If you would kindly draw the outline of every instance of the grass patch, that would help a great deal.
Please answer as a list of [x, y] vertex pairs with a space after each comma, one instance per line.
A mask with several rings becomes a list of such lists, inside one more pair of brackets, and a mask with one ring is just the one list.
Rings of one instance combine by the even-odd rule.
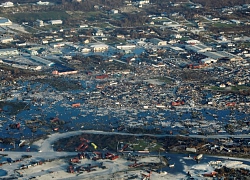
[[158, 80], [163, 82], [169, 84], [173, 83], [173, 80], [167, 77], [155, 77], [155, 79], [159, 79]]
[[183, 37], [179, 40], [184, 41], [186, 41], [190, 39], [189, 37]]
[[210, 87], [211, 90], [217, 90], [221, 91], [225, 90], [225, 88], [214, 86]]
[[23, 27], [26, 29], [24, 30], [30, 33], [37, 33], [38, 29], [30, 27], [31, 26], [27, 26], [23, 25]]
[[250, 87], [245, 85], [238, 85], [234, 87], [237, 88], [239, 90], [245, 90], [250, 89]]
[[105, 41], [106, 44], [111, 45], [122, 44], [120, 43], [125, 44], [126, 44], [126, 41], [124, 39], [120, 39], [115, 37], [109, 37], [108, 36], [107, 41]]
[[21, 23], [25, 21], [29, 22], [33, 22], [37, 20], [38, 19], [46, 21], [55, 19], [59, 19], [64, 20], [70, 17], [69, 16], [65, 11], [48, 11], [46, 12], [31, 12], [10, 14], [1, 14], [1, 16], [8, 18], [12, 21], [17, 23]]
[[216, 23], [212, 25], [214, 26], [212, 27], [223, 28], [228, 28], [236, 26], [235, 24], [231, 24], [221, 23]]
[[152, 19], [152, 21], [157, 22], [173, 22], [169, 20], [171, 19], [166, 18], [155, 18], [157, 19]]
[[110, 17], [109, 18], [116, 20], [121, 20], [124, 16], [121, 14], [112, 14], [108, 16]]
[[249, 87], [245, 85], [235, 85], [237, 86], [233, 86], [232, 85], [231, 90], [235, 91], [248, 90], [250, 89], [250, 87]]
[[57, 30], [64, 28], [69, 28], [67, 26], [61, 25], [49, 25], [41, 27], [36, 27], [36, 29], [38, 29], [42, 31], [46, 31]]
[[105, 23], [101, 23], [97, 25], [97, 26], [101, 28], [106, 28], [111, 26], [109, 24], [104, 22]]
[[135, 150], [136, 151], [143, 150], [149, 146], [149, 145], [145, 140], [141, 139], [140, 139], [132, 145], [134, 151]]
[[245, 48], [250, 47], [250, 42], [244, 42], [239, 45], [243, 48]]
[[101, 12], [97, 11], [91, 11], [93, 12], [89, 12], [85, 14], [86, 18], [88, 21], [92, 21], [99, 20], [103, 15]]
[[41, 83], [48, 84], [57, 90], [60, 91], [77, 90], [83, 89], [82, 88], [82, 86], [78, 83], [74, 81], [71, 81], [67, 79], [61, 78], [57, 78], [55, 79], [37, 79], [36, 81], [40, 82]]

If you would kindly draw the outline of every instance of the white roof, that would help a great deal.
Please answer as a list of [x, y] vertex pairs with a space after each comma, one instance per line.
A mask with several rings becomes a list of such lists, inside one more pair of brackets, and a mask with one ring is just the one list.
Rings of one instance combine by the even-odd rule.
[[94, 44], [89, 47], [95, 48], [108, 47], [108, 45], [104, 44]]
[[185, 50], [179, 47], [175, 46], [170, 46], [172, 50], [173, 49], [176, 51], [185, 51]]

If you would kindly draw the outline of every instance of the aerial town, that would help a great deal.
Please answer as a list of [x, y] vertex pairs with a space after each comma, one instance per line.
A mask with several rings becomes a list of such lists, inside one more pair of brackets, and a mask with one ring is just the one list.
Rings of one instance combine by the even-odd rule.
[[58, 0], [40, 1], [36, 0], [8, 1], [0, 1], [0, 180], [19, 179], [25, 180], [64, 179], [123, 180], [134, 179], [153, 180], [180, 179], [184, 180], [195, 179], [221, 180], [226, 179], [249, 179], [250, 175], [250, 38], [250, 0], [170, 0]]

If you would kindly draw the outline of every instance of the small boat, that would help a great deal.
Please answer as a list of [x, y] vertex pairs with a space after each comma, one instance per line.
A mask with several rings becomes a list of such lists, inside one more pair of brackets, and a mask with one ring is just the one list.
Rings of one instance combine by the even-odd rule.
[[169, 164], [169, 167], [172, 168], [176, 165], [174, 164]]
[[166, 175], [168, 173], [165, 171], [160, 171], [159, 174]]
[[20, 140], [19, 147], [21, 147], [25, 145], [26, 141], [24, 140]]

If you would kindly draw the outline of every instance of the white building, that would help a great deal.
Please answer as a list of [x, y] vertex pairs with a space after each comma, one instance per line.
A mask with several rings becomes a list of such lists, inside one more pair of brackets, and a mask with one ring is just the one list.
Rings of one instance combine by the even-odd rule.
[[242, 22], [238, 20], [233, 19], [235, 20], [231, 20], [232, 23], [236, 24], [240, 24]]
[[162, 46], [167, 45], [167, 41], [164, 41], [160, 39], [156, 38], [152, 38], [151, 40], [150, 38], [150, 42], [154, 44], [155, 45]]
[[39, 1], [38, 0], [37, 5], [49, 5], [49, 2], [45, 2]]
[[13, 41], [13, 38], [11, 37], [2, 37], [0, 40], [1, 43], [9, 43]]
[[210, 51], [212, 51], [212, 47], [209, 47], [203, 44], [195, 44], [191, 45], [187, 45], [184, 47], [188, 50], [191, 50], [197, 53], [205, 52]]
[[138, 4], [142, 5], [145, 4], [149, 4], [151, 2], [148, 0], [142, 0], [138, 1]]
[[242, 57], [235, 55], [225, 51], [218, 51], [214, 52], [209, 51], [205, 52], [201, 52], [200, 54], [204, 55], [210, 58], [217, 60], [223, 59], [227, 59], [231, 61], [239, 61], [243, 59]]
[[103, 34], [102, 30], [98, 30], [95, 32], [95, 36], [104, 36], [104, 32]]
[[170, 21], [165, 21], [167, 22], [163, 22], [163, 25], [168, 26], [166, 25], [171, 25], [173, 23]]
[[81, 51], [83, 53], [89, 53], [91, 50], [92, 49], [86, 48], [82, 48]]
[[112, 14], [118, 14], [120, 12], [116, 9], [113, 9], [109, 12]]
[[54, 43], [50, 43], [50, 46], [54, 48], [60, 48], [65, 46], [65, 43], [63, 42], [58, 42]]
[[25, 42], [18, 42], [17, 41], [16, 46], [22, 47], [27, 45], [27, 43]]
[[210, 64], [218, 62], [217, 61], [217, 60], [210, 58], [204, 58], [206, 59], [202, 59], [201, 62], [203, 64]]
[[122, 34], [117, 34], [116, 37], [118, 38], [125, 39], [125, 36]]
[[49, 41], [45, 39], [46, 40], [42, 40], [42, 44], [48, 44], [49, 42]]
[[132, 49], [136, 47], [136, 45], [131, 44], [128, 44], [124, 45], [117, 45], [116, 48], [119, 49], [124, 50], [128, 49]]
[[197, 40], [187, 40], [186, 43], [188, 44], [192, 44], [192, 45], [196, 44], [200, 44], [201, 42]]
[[108, 45], [104, 44], [95, 44], [90, 46], [92, 50], [92, 51], [96, 52], [100, 52], [108, 50]]
[[51, 20], [47, 22], [50, 24], [53, 25], [60, 25], [64, 22], [61, 20]]
[[35, 22], [35, 26], [36, 25], [40, 27], [44, 26], [44, 22], [41, 20], [37, 19]]
[[8, 1], [9, 2], [5, 2], [0, 5], [3, 7], [13, 7], [15, 5], [13, 3]]
[[182, 37], [182, 35], [178, 34], [174, 34], [173, 37], [177, 39], [181, 39]]
[[78, 27], [80, 28], [88, 28], [89, 27], [88, 24], [83, 24]]
[[224, 41], [224, 42], [229, 40], [224, 36], [221, 36], [217, 39], [223, 41]]

